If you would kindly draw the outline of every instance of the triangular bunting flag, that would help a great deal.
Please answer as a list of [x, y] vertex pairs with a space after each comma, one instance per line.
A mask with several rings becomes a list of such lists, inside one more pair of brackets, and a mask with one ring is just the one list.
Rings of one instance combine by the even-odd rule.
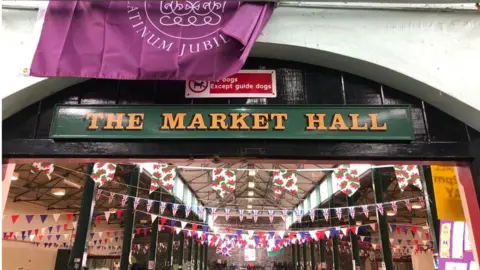
[[153, 200], [151, 200], [147, 199], [147, 203], [146, 206], [147, 212], [150, 212], [151, 206], [152, 208]]
[[40, 215], [40, 220], [41, 218], [42, 223], [44, 223], [48, 216], [49, 215], [42, 214], [44, 215]]
[[376, 204], [378, 212], [382, 215], [384, 215], [384, 211], [383, 204], [379, 203], [377, 204]]
[[159, 187], [163, 187], [167, 192], [172, 193], [173, 191], [174, 184], [174, 180], [176, 176], [176, 170], [173, 168], [168, 167], [168, 164], [155, 164], [153, 167], [152, 179], [150, 191], [154, 191], [155, 189]]
[[323, 215], [326, 221], [328, 222], [329, 219], [330, 209], [321, 209]]
[[309, 213], [312, 223], [315, 219], [315, 214], [316, 216], [315, 211], [314, 209], [310, 209], [309, 212]]
[[113, 201], [115, 194], [112, 192], [111, 191], [108, 198], [108, 202], [110, 205]]
[[275, 196], [276, 199], [279, 199], [282, 195], [284, 191], [288, 191], [291, 195], [296, 195], [298, 191], [297, 180], [297, 176], [295, 171], [293, 170], [280, 170], [278, 171], [274, 171], [273, 174], [273, 189]]
[[377, 231], [377, 224], [376, 223], [373, 223], [369, 224], [370, 226], [373, 230], [373, 231]]
[[121, 206], [124, 207], [125, 207], [126, 204], [128, 199], [128, 195], [122, 195]]
[[396, 201], [392, 201], [391, 203], [392, 209], [393, 210], [395, 215], [397, 214], [398, 210], [397, 202]]
[[349, 207], [349, 211], [348, 209], [350, 215], [352, 219], [355, 219], [355, 207]]
[[105, 211], [104, 213], [107, 224], [108, 223], [109, 219], [111, 213], [109, 211]]
[[72, 219], [73, 215], [72, 213], [66, 213], [67, 222], [68, 221], [70, 221]]
[[43, 171], [49, 180], [51, 179], [51, 174], [54, 170], [54, 163], [42, 162], [38, 162], [40, 163], [33, 163], [32, 165], [31, 172], [33, 173], [37, 173], [41, 171]]
[[408, 185], [412, 185], [418, 187], [416, 188], [422, 189], [422, 188], [418, 166], [414, 165], [394, 165], [394, 168], [400, 190], [403, 192], [403, 191]]
[[335, 209], [338, 220], [341, 220], [342, 218], [342, 208], [337, 208]]
[[355, 169], [350, 168], [343, 166], [341, 166], [333, 170], [333, 177], [334, 183], [336, 183], [340, 190], [345, 194], [349, 196], [351, 196], [359, 189], [360, 185], [360, 181], [358, 173], [359, 172]]
[[13, 224], [15, 224], [16, 220], [17, 221], [19, 217], [19, 215], [12, 215], [11, 218]]
[[326, 230], [325, 233], [325, 235], [327, 239], [330, 238], [330, 234], [331, 234], [330, 230]]
[[116, 217], [117, 219], [121, 217], [122, 211], [121, 209], [117, 209], [116, 212]]
[[72, 222], [72, 224], [75, 231], [77, 227], [77, 221], [76, 221]]
[[191, 210], [191, 206], [185, 206], [185, 217], [188, 218], [190, 214]]
[[134, 199], [134, 210], [136, 210], [140, 202], [140, 198], [136, 197]]
[[369, 212], [368, 205], [363, 205], [362, 207], [362, 211], [367, 218], [369, 217]]
[[95, 199], [97, 202], [100, 198], [103, 191], [104, 190], [98, 189], [97, 188], [96, 197], [95, 195]]
[[174, 217], [175, 216], [178, 210], [179, 206], [179, 205], [174, 203], [172, 207], [172, 212]]
[[59, 222], [58, 221], [60, 214], [53, 214], [53, 215], [55, 222]]
[[241, 209], [237, 210], [239, 211], [239, 216], [240, 222], [242, 222], [244, 217], [245, 211], [245, 209]]
[[184, 229], [186, 226], [187, 222], [183, 221], [181, 221], [181, 229]]
[[161, 216], [166, 208], [167, 204], [166, 202], [165, 202], [160, 202], [160, 214]]
[[408, 210], [411, 211], [412, 209], [412, 204], [408, 198], [406, 201], [405, 199], [405, 204]]
[[28, 223], [29, 224], [30, 224], [34, 216], [35, 215], [25, 215], [26, 219]]
[[158, 215], [152, 214], [150, 214], [152, 223], [158, 218]]

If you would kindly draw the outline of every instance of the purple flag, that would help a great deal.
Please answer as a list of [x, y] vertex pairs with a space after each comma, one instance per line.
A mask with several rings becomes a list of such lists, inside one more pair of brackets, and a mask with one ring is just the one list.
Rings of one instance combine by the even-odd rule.
[[33, 215], [25, 215], [26, 219], [28, 223], [29, 224], [30, 224], [33, 218]]
[[42, 223], [44, 223], [48, 215], [40, 215], [40, 216]]
[[31, 66], [26, 72], [33, 76], [46, 77], [81, 77], [114, 79], [183, 80], [216, 80], [237, 73], [243, 65], [253, 45], [273, 12], [273, 3], [254, 3], [222, 0], [172, 1], [78, 1], [50, 1], [44, 16], [41, 32]]

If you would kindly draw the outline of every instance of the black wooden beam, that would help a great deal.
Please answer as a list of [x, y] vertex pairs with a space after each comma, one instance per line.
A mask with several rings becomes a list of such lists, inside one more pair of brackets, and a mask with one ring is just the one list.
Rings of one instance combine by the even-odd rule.
[[288, 159], [333, 159], [340, 160], [344, 159], [369, 160], [447, 160], [463, 160], [472, 159], [468, 143], [445, 142], [441, 143], [421, 143], [417, 142], [407, 143], [383, 142], [385, 143], [320, 141], [314, 140], [246, 140], [238, 139], [234, 141], [230, 140], [173, 140], [139, 141], [135, 142], [127, 141], [103, 142], [61, 141], [54, 141], [50, 139], [15, 139], [2, 141], [4, 158], [112, 158], [156, 158], [160, 155], [166, 158], [183, 158], [187, 157], [200, 158], [216, 156]]

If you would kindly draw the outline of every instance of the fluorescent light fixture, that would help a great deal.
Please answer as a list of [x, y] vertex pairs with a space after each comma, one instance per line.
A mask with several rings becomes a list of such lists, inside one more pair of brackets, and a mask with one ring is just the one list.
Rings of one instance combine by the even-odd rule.
[[64, 196], [66, 194], [66, 190], [62, 188], [52, 188], [51, 191], [52, 194], [56, 196]]
[[81, 186], [78, 184], [67, 179], [64, 179], [63, 181], [66, 185], [79, 189], [81, 189]]
[[252, 209], [252, 205], [247, 205], [248, 210], [249, 209]]
[[421, 209], [422, 207], [422, 205], [418, 202], [414, 202], [416, 203], [412, 203], [412, 209]]
[[147, 222], [147, 220], [143, 219], [141, 220], [140, 221], [141, 224], [146, 224]]
[[395, 216], [396, 214], [393, 210], [389, 210], [386, 212], [387, 216]]
[[256, 174], [256, 170], [250, 169], [248, 173], [249, 176], [255, 176]]
[[252, 197], [253, 195], [254, 197], [254, 192], [253, 191], [249, 191], [248, 194], [248, 196]]
[[14, 181], [18, 180], [19, 176], [19, 173], [15, 172], [14, 172], [11, 177], [11, 181]]
[[111, 213], [116, 213], [117, 209], [113, 208], [110, 208], [109, 211]]
[[248, 187], [250, 188], [254, 188], [255, 187], [255, 183], [253, 182], [248, 182]]
[[248, 198], [248, 202], [252, 202], [254, 200], [252, 198]]
[[359, 226], [363, 224], [362, 221], [356, 221], [356, 225]]

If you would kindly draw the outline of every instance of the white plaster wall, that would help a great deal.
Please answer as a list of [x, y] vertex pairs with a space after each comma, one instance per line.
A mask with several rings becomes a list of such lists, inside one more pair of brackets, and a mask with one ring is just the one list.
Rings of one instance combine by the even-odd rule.
[[[303, 62], [338, 69], [380, 82], [423, 99], [480, 131], [480, 98], [478, 94], [480, 90], [480, 82], [478, 68], [480, 60], [480, 18], [477, 13], [468, 11], [450, 12], [387, 10], [319, 8], [304, 8], [278, 7], [273, 16], [253, 50], [252, 55]], [[2, 38], [1, 57], [6, 60], [0, 62], [2, 78], [3, 119], [24, 107], [44, 97], [69, 85], [77, 83], [80, 79], [50, 79], [26, 78], [18, 75], [24, 66], [18, 59], [28, 51], [27, 43], [36, 17], [36, 11], [3, 9], [4, 34]]]

